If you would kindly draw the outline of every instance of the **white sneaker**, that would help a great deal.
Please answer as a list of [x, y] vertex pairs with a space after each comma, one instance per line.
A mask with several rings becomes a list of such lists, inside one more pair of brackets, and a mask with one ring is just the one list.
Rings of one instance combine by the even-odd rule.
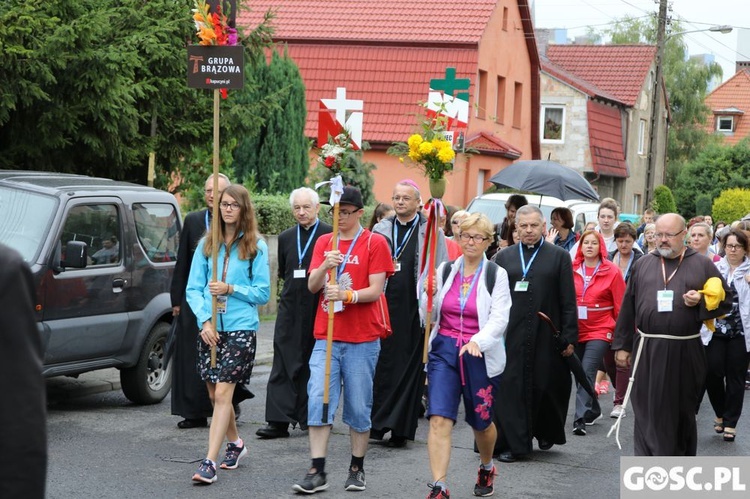
[[610, 414], [610, 417], [613, 418], [625, 417], [626, 415], [625, 409], [620, 405], [615, 405], [613, 409]]

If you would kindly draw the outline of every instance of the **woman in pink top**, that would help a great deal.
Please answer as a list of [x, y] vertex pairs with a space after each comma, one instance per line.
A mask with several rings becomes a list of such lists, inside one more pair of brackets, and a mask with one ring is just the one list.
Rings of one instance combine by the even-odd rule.
[[[427, 370], [429, 406], [426, 416], [429, 420], [428, 451], [433, 480], [432, 489], [428, 498], [450, 498], [445, 480], [451, 454], [451, 433], [457, 419], [459, 403], [463, 398], [467, 423], [472, 427], [481, 459], [474, 495], [487, 496], [493, 494], [495, 469], [492, 458], [497, 432], [492, 419], [493, 398], [497, 388], [498, 379], [505, 366], [504, 334], [508, 323], [511, 303], [507, 272], [485, 258], [485, 253], [492, 239], [493, 227], [486, 215], [474, 213], [463, 219], [457, 231], [463, 255], [453, 262], [443, 263], [437, 270], [433, 312], [435, 324], [430, 333]], [[494, 276], [493, 288], [488, 290], [488, 269], [491, 265]], [[423, 296], [422, 303], [426, 303], [427, 297]]]

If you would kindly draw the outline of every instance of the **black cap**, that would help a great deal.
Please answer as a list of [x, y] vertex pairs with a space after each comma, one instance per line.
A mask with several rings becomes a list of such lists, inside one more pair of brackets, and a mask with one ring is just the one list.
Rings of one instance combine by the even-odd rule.
[[[355, 206], [356, 208], [361, 209], [364, 207], [361, 194], [358, 188], [350, 186], [345, 186], [339, 202], [340, 205], [344, 205], [343, 204]], [[322, 204], [329, 204], [330, 206], [330, 201], [323, 201]]]

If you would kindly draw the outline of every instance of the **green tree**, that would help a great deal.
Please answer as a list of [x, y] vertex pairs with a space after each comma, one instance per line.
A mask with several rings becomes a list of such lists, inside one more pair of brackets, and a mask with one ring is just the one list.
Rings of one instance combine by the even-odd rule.
[[653, 208], [658, 214], [671, 213], [677, 212], [677, 207], [671, 190], [665, 185], [659, 185], [654, 190]]
[[309, 143], [304, 133], [306, 118], [306, 108], [305, 89], [297, 65], [289, 58], [286, 48], [282, 56], [274, 49], [269, 65], [265, 63], [265, 56], [260, 54], [254, 64], [257, 74], [258, 88], [242, 95], [242, 102], [251, 103], [261, 95], [272, 95], [279, 100], [280, 106], [274, 109], [265, 117], [265, 121], [258, 134], [241, 139], [234, 154], [234, 168], [240, 182], [250, 178], [257, 190], [271, 193], [288, 192], [302, 185], [309, 171]]
[[[149, 151], [156, 150], [161, 186], [173, 179], [166, 174], [193, 152], [193, 145], [212, 142], [212, 96], [210, 91], [189, 89], [185, 83], [186, 43], [195, 40], [194, 27], [190, 14], [193, 0], [53, 0], [42, 2], [10, 0], [0, 12], [0, 42], [4, 58], [0, 73], [0, 167], [74, 172], [145, 182]], [[233, 106], [236, 92], [230, 92], [230, 98], [223, 104], [222, 137], [249, 135], [257, 132], [261, 110], [270, 104], [262, 101], [248, 107]], [[262, 24], [241, 39], [248, 53], [260, 51], [270, 42], [270, 13]]]
[[[369, 144], [363, 142], [361, 150], [346, 156], [342, 172], [342, 178], [344, 185], [350, 185], [358, 188], [361, 192], [364, 205], [372, 205], [376, 203], [376, 199], [372, 190], [374, 186], [374, 178], [371, 172], [377, 168], [374, 163], [362, 161], [363, 151], [370, 149]], [[332, 176], [331, 171], [324, 166], [316, 164], [315, 168], [311, 171], [309, 180], [310, 186], [314, 186], [318, 182], [329, 180]], [[322, 200], [327, 200], [330, 195], [330, 191], [327, 186], [320, 190], [320, 196]]]
[[712, 213], [715, 219], [725, 220], [730, 221], [739, 220], [750, 212], [750, 189], [731, 188], [724, 191], [716, 198], [713, 204]]
[[722, 191], [732, 188], [750, 188], [750, 139], [746, 139], [733, 146], [715, 143], [708, 145], [698, 156], [695, 160], [687, 163], [678, 176], [674, 192], [679, 212], [688, 218], [696, 214], [695, 200], [701, 195], [707, 195], [712, 199], [716, 199]]
[[[671, 117], [667, 149], [667, 171], [665, 183], [673, 188], [680, 169], [685, 163], [694, 159], [705, 146], [713, 141], [712, 136], [703, 128], [707, 119], [709, 110], [704, 102], [709, 84], [714, 78], [722, 76], [722, 67], [717, 63], [706, 64], [688, 57], [687, 45], [679, 34], [683, 29], [679, 21], [672, 21], [671, 35], [666, 40], [663, 61], [663, 74], [668, 96]], [[655, 45], [657, 37], [657, 20], [655, 16], [647, 19], [626, 16], [615, 23], [613, 27], [604, 31], [613, 44], [624, 44], [645, 43]]]

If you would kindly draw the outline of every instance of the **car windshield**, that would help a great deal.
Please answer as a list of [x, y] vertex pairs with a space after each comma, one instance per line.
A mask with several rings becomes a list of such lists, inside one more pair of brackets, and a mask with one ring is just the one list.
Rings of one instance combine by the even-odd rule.
[[[467, 210], [472, 213], [479, 212], [484, 213], [494, 224], [501, 223], [504, 219], [507, 213], [507, 211], [504, 205], [504, 201], [493, 199], [488, 199], [476, 198], [471, 204]], [[544, 215], [545, 219], [549, 223], [551, 212], [555, 207], [542, 203], [541, 206], [537, 205], [540, 208]]]
[[31, 263], [35, 261], [45, 240], [56, 209], [57, 199], [53, 197], [23, 190], [0, 187], [0, 242], [18, 251], [27, 263]]

